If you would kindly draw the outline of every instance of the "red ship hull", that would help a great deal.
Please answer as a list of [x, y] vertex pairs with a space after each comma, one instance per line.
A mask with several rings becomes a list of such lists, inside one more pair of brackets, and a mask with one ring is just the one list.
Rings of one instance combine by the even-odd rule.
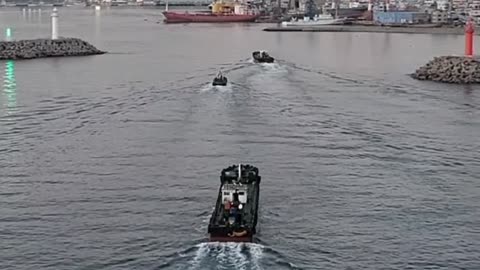
[[253, 22], [260, 16], [258, 15], [248, 14], [244, 15], [234, 14], [224, 14], [202, 13], [186, 13], [168, 12], [166, 11], [162, 13], [165, 17], [164, 23], [216, 23], [239, 22]]

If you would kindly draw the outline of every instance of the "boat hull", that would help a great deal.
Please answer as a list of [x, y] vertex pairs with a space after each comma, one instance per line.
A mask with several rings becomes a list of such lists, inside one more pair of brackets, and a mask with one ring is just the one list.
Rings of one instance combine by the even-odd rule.
[[227, 84], [228, 83], [223, 83], [219, 82], [221, 83], [217, 82], [213, 82], [212, 85], [213, 86], [226, 86]]
[[212, 242], [253, 242], [253, 235], [246, 236], [240, 237], [233, 237], [218, 235], [219, 236], [211, 235], [209, 241]]
[[285, 27], [294, 26], [307, 27], [311, 26], [315, 26], [332, 25], [341, 24], [345, 21], [338, 19], [334, 20], [327, 20], [321, 21], [323, 20], [318, 21], [304, 22], [305, 21], [291, 22], [282, 22], [282, 26]]
[[199, 13], [188, 13], [168, 12], [166, 11], [162, 13], [165, 17], [164, 23], [221, 23], [244, 22], [254, 22], [260, 15], [247, 14], [243, 15], [235, 14], [230, 15], [228, 14]]
[[220, 79], [214, 79], [212, 85], [215, 86], [226, 86], [228, 82], [227, 78], [222, 79], [224, 80]]

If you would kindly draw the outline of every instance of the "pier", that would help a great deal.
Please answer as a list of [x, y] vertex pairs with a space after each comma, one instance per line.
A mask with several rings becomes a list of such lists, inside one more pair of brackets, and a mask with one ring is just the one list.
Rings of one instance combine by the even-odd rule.
[[430, 26], [426, 27], [418, 26], [379, 26], [375, 25], [371, 26], [363, 25], [326, 25], [324, 26], [300, 27], [289, 27], [271, 27], [263, 29], [263, 31], [272, 32], [358, 32], [397, 33], [420, 34], [442, 34], [463, 35], [464, 33], [463, 28], [457, 27], [436, 27]]

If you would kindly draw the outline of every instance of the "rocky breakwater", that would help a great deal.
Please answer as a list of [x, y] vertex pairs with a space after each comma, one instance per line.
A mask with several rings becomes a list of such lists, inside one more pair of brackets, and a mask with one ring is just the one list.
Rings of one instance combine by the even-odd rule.
[[419, 80], [427, 80], [446, 83], [466, 84], [475, 83], [480, 83], [480, 62], [478, 59], [461, 56], [444, 56], [440, 57], [436, 57], [425, 65], [416, 70], [412, 77]]
[[0, 60], [31, 59], [37, 58], [71, 56], [81, 56], [103, 54], [107, 52], [99, 50], [95, 47], [87, 42], [77, 38], [62, 38], [54, 40], [48, 39], [36, 39], [30, 40], [8, 41], [0, 41]]

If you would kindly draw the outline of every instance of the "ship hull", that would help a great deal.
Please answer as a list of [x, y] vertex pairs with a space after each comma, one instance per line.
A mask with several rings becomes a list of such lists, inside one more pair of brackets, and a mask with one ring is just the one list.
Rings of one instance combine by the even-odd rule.
[[335, 20], [323, 20], [306, 22], [302, 21], [294, 22], [282, 22], [282, 26], [284, 27], [295, 26], [316, 26], [329, 25], [342, 24], [343, 22], [343, 20], [337, 20], [333, 19]]
[[242, 15], [234, 14], [230, 15], [207, 13], [188, 13], [166, 12], [162, 12], [165, 17], [164, 23], [221, 23], [244, 22], [254, 22], [260, 15], [254, 15], [250, 14]]

